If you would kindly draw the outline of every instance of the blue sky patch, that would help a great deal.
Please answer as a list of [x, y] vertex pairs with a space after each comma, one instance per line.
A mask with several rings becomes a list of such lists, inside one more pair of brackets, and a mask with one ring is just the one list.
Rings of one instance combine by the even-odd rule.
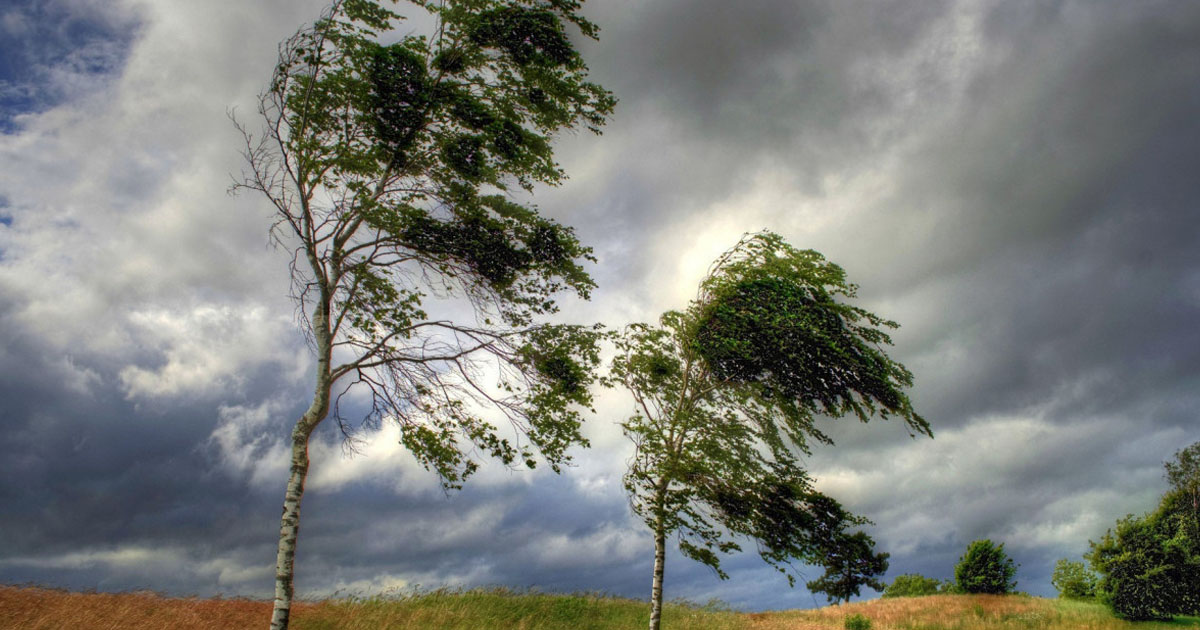
[[7, 7], [0, 9], [0, 133], [13, 133], [17, 128], [15, 118], [22, 114], [44, 111], [76, 95], [101, 77], [118, 72], [123, 65], [137, 30], [136, 16], [106, 8], [74, 6], [54, 0], [10, 0]]

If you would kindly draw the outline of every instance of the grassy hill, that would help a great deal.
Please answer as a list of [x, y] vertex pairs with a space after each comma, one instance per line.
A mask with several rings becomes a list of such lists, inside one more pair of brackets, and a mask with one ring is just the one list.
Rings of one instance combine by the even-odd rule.
[[[668, 604], [664, 616], [663, 630], [842, 630], [846, 615], [861, 614], [872, 620], [872, 630], [1181, 630], [1188, 627], [1200, 628], [1200, 618], [1182, 618], [1170, 623], [1130, 623], [1114, 618], [1102, 605], [1016, 596], [939, 595], [930, 597], [877, 600], [818, 609], [749, 614], [682, 604]], [[649, 611], [647, 602], [595, 595], [563, 595], [489, 590], [460, 592], [440, 591], [410, 596], [297, 603], [292, 626], [295, 630], [635, 630], [647, 627]], [[269, 602], [235, 599], [166, 598], [150, 593], [77, 593], [30, 587], [0, 586], [0, 630], [49, 630], [86, 628], [112, 630], [233, 630], [266, 628], [270, 612]]]

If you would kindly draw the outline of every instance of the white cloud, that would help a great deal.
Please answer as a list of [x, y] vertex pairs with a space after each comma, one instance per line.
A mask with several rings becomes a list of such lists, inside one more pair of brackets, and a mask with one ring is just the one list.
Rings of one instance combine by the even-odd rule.
[[0, 559], [0, 564], [55, 569], [75, 569], [105, 566], [121, 570], [157, 568], [161, 570], [171, 566], [179, 567], [186, 555], [179, 549], [156, 549], [132, 545], [119, 547], [112, 549], [101, 549], [69, 552], [53, 556], [15, 557]]
[[148, 586], [153, 579], [185, 579], [212, 583], [219, 588], [230, 588], [243, 593], [263, 583], [274, 574], [273, 566], [247, 563], [247, 558], [237, 556], [240, 550], [201, 558], [196, 557], [194, 550], [182, 547], [159, 548], [133, 544], [127, 544], [114, 547], [94, 548], [57, 554], [0, 559], [0, 567], [26, 567], [47, 570], [67, 570], [80, 571], [101, 569], [107, 576], [106, 581], [115, 576], [131, 577]]
[[254, 406], [236, 405], [218, 407], [218, 423], [209, 438], [209, 443], [215, 447], [220, 464], [232, 478], [247, 479], [256, 487], [280, 487], [288, 472], [289, 452], [284, 439], [285, 435], [278, 430], [279, 423], [275, 422], [287, 407], [283, 401], [272, 399]]
[[602, 528], [583, 535], [549, 532], [539, 536], [526, 547], [530, 560], [545, 568], [569, 568], [575, 566], [602, 566], [613, 563], [632, 563], [646, 557], [649, 535], [645, 527], [637, 527], [632, 523], [618, 524], [606, 523]]
[[[123, 67], [111, 61], [119, 45], [109, 42], [73, 52], [62, 72], [96, 83], [59, 107], [23, 118], [21, 129], [0, 146], [0, 186], [9, 202], [14, 224], [4, 229], [0, 287], [18, 307], [12, 321], [66, 352], [95, 353], [127, 362], [120, 379], [130, 396], [159, 397], [240, 384], [244, 370], [274, 361], [296, 375], [306, 370], [287, 292], [286, 255], [266, 247], [268, 216], [259, 200], [227, 197], [230, 174], [240, 169], [236, 136], [225, 111], [254, 94], [249, 85], [267, 81], [277, 39], [302, 21], [303, 9], [287, 3], [200, 5], [178, 2], [128, 2], [120, 9], [139, 16], [144, 23]], [[78, 72], [72, 68], [98, 65], [119, 67], [117, 75]], [[237, 47], [211, 35], [220, 32], [243, 35]]]
[[260, 307], [216, 306], [204, 305], [184, 313], [162, 310], [134, 311], [128, 315], [132, 335], [143, 343], [162, 350], [165, 360], [161, 366], [150, 368], [130, 364], [118, 374], [127, 394], [132, 397], [161, 397], [192, 393], [213, 393], [219, 390], [227, 395], [239, 392], [245, 381], [241, 371], [251, 366], [275, 363], [298, 380], [306, 373], [310, 363], [306, 349], [290, 344], [284, 345], [295, 328], [290, 319]]

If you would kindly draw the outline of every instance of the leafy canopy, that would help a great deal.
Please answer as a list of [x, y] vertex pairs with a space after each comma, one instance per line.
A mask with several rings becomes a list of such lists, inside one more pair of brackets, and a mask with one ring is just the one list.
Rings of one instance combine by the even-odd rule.
[[818, 415], [854, 413], [864, 421], [874, 414], [901, 416], [911, 432], [932, 435], [926, 421], [916, 414], [902, 388], [911, 385], [911, 375], [877, 348], [891, 341], [879, 328], [896, 325], [839, 300], [854, 297], [855, 287], [845, 281], [844, 272], [815, 252], [793, 248], [772, 232], [748, 235], [716, 261], [701, 284], [699, 297], [684, 311], [667, 311], [656, 325], [634, 324], [616, 338], [617, 351], [607, 383], [624, 387], [633, 395], [636, 412], [621, 425], [637, 447], [624, 481], [634, 510], [655, 532], [676, 533], [683, 554], [712, 568], [722, 577], [720, 554], [740, 550], [736, 538], [753, 539], [763, 560], [794, 579], [787, 569], [793, 559], [827, 566], [827, 574], [811, 584], [837, 599], [845, 598], [886, 570], [886, 554], [875, 554], [871, 538], [848, 530], [867, 521], [846, 512], [835, 500], [815, 491], [795, 455], [809, 450], [808, 440], [830, 441], [815, 425]]
[[957, 590], [963, 593], [1006, 594], [1014, 591], [1016, 584], [1015, 578], [1016, 567], [1013, 561], [1005, 552], [1003, 543], [996, 544], [988, 538], [971, 542], [955, 568], [955, 577]]
[[1051, 581], [1053, 585], [1059, 592], [1059, 597], [1067, 599], [1092, 599], [1096, 593], [1096, 575], [1086, 568], [1084, 563], [1063, 558], [1058, 560], [1053, 571]]
[[1170, 485], [1171, 491], [1180, 495], [1190, 506], [1193, 518], [1200, 518], [1200, 441], [1176, 452], [1174, 458], [1165, 463], [1165, 477]]
[[691, 349], [729, 391], [735, 390], [761, 408], [783, 416], [782, 433], [803, 451], [808, 437], [829, 442], [811, 421], [820, 414], [836, 417], [851, 413], [864, 422], [876, 414], [885, 419], [892, 415], [901, 417], [911, 432], [932, 436], [928, 423], [916, 413], [903, 389], [912, 385], [912, 374], [879, 348], [892, 342], [885, 330], [899, 325], [844, 301], [856, 297], [857, 286], [848, 282], [842, 268], [825, 260], [817, 251], [795, 249], [774, 232], [751, 234], [717, 260], [700, 286], [700, 296], [691, 308]]
[[887, 572], [889, 553], [876, 553], [874, 549], [874, 540], [864, 532], [859, 531], [848, 535], [844, 534], [833, 537], [831, 544], [827, 544], [820, 563], [825, 566], [825, 573], [816, 580], [806, 582], [807, 589], [814, 593], [824, 593], [829, 602], [848, 601], [851, 597], [860, 595], [863, 586], [879, 591], [884, 590], [885, 584], [878, 578]]
[[[588, 386], [597, 362], [597, 332], [586, 327], [538, 325], [534, 319], [556, 312], [556, 295], [566, 290], [586, 298], [594, 284], [582, 265], [593, 257], [571, 229], [541, 215], [520, 197], [537, 184], [558, 184], [565, 176], [553, 159], [550, 139], [559, 131], [582, 128], [598, 131], [615, 105], [612, 95], [587, 79], [587, 68], [571, 41], [570, 29], [593, 38], [598, 29], [578, 13], [580, 2], [572, 0], [412, 0], [408, 5], [431, 15], [435, 29], [394, 39], [402, 17], [385, 3], [363, 0], [336, 0], [322, 18], [281, 45], [279, 64], [259, 107], [266, 126], [260, 135], [243, 127], [249, 171], [239, 186], [265, 193], [276, 210], [275, 239], [293, 251], [292, 278], [298, 309], [318, 358], [318, 390], [338, 382], [342, 392], [357, 386], [369, 395], [368, 423], [390, 418], [401, 424], [404, 444], [449, 486], [456, 486], [477, 466], [466, 453], [473, 450], [532, 466], [539, 455], [556, 467], [571, 444], [583, 443], [577, 406], [589, 406]], [[494, 427], [497, 412], [528, 441], [514, 444]], [[335, 399], [332, 410], [344, 432], [351, 432]], [[297, 427], [310, 432], [325, 412]]]

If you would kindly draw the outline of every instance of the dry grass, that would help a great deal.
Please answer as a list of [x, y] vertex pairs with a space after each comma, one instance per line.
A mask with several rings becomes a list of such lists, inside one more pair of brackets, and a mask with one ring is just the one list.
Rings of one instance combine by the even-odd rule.
[[[663, 630], [842, 630], [846, 616], [858, 613], [872, 620], [871, 630], [1171, 630], [1200, 629], [1200, 618], [1183, 618], [1171, 623], [1130, 623], [1115, 618], [1100, 604], [1016, 596], [942, 595], [928, 597], [877, 600], [812, 610], [746, 614], [675, 603], [665, 606]], [[293, 615], [293, 630], [620, 630], [645, 628], [649, 620], [647, 602], [590, 594], [565, 595], [515, 592], [497, 588], [465, 591], [441, 591], [397, 596], [296, 603]], [[161, 630], [260, 630], [268, 626], [270, 602], [239, 599], [166, 598], [152, 593], [77, 593], [33, 587], [0, 586], [0, 630]]]
[[[167, 628], [178, 630], [222, 630], [244, 628], [262, 628], [269, 624], [271, 606], [269, 602], [240, 599], [167, 598], [147, 592], [109, 594], [105, 593], [77, 593], [33, 587], [0, 586], [0, 630], [145, 630]], [[327, 604], [299, 603], [297, 616], [316, 613]]]
[[974, 595], [939, 595], [927, 597], [884, 599], [833, 606], [812, 610], [750, 614], [751, 630], [842, 630], [845, 617], [852, 614], [861, 614], [872, 621], [872, 630], [1163, 630], [1169, 628], [1175, 630], [1199, 625], [1196, 619], [1184, 618], [1172, 623], [1132, 623], [1115, 618], [1104, 606], [1094, 603], [1046, 599], [1022, 596]]
[[[645, 602], [588, 594], [566, 595], [514, 592], [499, 588], [467, 591], [441, 591], [397, 596], [295, 603], [291, 627], [295, 630], [610, 630], [641, 628], [648, 626], [649, 606]], [[151, 593], [78, 593], [34, 587], [0, 586], [0, 630], [219, 630], [264, 629], [269, 623], [271, 603], [240, 599], [167, 598]], [[740, 613], [710, 610], [674, 603], [664, 606], [664, 628], [671, 630], [745, 630], [746, 618]]]

